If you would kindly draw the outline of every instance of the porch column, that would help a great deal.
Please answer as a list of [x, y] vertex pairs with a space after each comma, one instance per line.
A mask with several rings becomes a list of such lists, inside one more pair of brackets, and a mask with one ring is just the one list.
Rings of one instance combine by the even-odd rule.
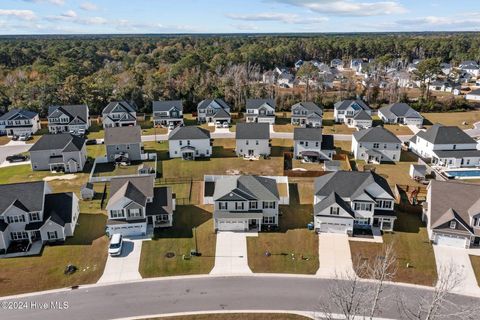
[[262, 219], [257, 219], [258, 231], [261, 231], [262, 221]]

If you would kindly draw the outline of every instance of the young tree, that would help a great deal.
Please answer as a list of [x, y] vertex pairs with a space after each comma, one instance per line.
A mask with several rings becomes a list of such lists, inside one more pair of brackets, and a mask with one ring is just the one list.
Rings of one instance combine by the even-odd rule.
[[[417, 70], [414, 72], [415, 76], [421, 81], [422, 99], [424, 96], [429, 101], [429, 85], [432, 79], [440, 73], [441, 71], [439, 60], [435, 58], [430, 58], [421, 61], [418, 65]], [[425, 96], [426, 93], [426, 97]]]
[[301, 78], [302, 79], [306, 82], [306, 91], [305, 100], [308, 101], [309, 99], [310, 83], [318, 74], [318, 68], [316, 67], [311, 63], [307, 62], [302, 65], [297, 72], [297, 77]]

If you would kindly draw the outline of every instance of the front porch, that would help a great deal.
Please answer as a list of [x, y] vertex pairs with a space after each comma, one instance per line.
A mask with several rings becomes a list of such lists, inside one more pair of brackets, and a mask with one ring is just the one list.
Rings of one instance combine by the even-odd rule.
[[182, 156], [182, 159], [185, 160], [195, 160], [196, 156], [196, 149], [192, 146], [183, 146], [180, 151]]
[[32, 242], [26, 240], [21, 241], [15, 241], [11, 243], [5, 254], [0, 254], [0, 258], [13, 258], [31, 256], [38, 255], [41, 253], [43, 246], [43, 242], [40, 240], [36, 240]]
[[366, 163], [380, 164], [382, 159], [382, 154], [376, 151], [372, 150], [366, 150], [364, 159]]
[[59, 156], [51, 156], [49, 162], [49, 166], [50, 170], [52, 173], [61, 172], [65, 172], [66, 167], [64, 162], [63, 161], [63, 156], [61, 155]]

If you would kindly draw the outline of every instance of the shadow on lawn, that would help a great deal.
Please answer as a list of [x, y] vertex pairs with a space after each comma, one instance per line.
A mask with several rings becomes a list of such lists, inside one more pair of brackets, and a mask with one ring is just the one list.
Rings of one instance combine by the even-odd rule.
[[279, 227], [278, 231], [283, 233], [295, 229], [307, 229], [307, 224], [313, 221], [313, 205], [300, 205], [300, 198], [298, 189], [298, 185], [295, 183], [289, 183], [290, 205], [280, 205], [279, 209], [281, 215], [279, 218]]
[[176, 210], [174, 214], [173, 222], [173, 226], [170, 228], [159, 229], [155, 229], [155, 239], [168, 238], [193, 238], [193, 229], [205, 223], [212, 218], [212, 214], [202, 208], [196, 206], [190, 205], [183, 206], [177, 206]]
[[74, 234], [74, 237], [66, 239], [65, 245], [91, 245], [93, 241], [102, 237], [105, 236], [106, 216], [102, 214], [80, 214]]

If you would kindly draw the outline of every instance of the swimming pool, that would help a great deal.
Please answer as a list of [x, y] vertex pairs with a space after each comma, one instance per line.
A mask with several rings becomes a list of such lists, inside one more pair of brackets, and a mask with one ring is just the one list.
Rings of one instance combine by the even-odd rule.
[[453, 178], [460, 179], [480, 179], [480, 169], [466, 169], [464, 170], [454, 170], [444, 171], [445, 175], [446, 175]]

